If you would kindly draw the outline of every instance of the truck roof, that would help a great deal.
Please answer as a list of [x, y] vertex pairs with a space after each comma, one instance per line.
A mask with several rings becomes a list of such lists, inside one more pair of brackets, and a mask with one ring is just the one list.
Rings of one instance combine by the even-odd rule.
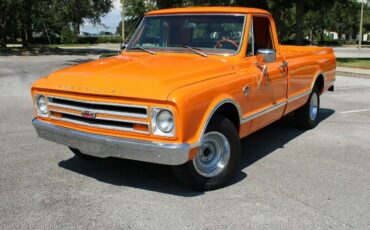
[[220, 13], [241, 14], [246, 14], [255, 13], [266, 14], [270, 15], [271, 14], [267, 11], [255, 8], [237, 7], [188, 7], [184, 8], [178, 8], [164, 9], [147, 12], [146, 15], [153, 15], [174, 14], [186, 14], [197, 13], [195, 14], [202, 13]]

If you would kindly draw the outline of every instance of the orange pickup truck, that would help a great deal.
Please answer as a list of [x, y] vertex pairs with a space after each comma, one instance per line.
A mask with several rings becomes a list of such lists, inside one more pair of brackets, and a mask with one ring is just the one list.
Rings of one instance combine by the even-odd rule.
[[63, 69], [35, 82], [31, 89], [36, 116], [32, 123], [40, 137], [69, 147], [75, 155], [84, 159], [114, 157], [155, 163], [173, 166], [174, 173], [183, 182], [196, 189], [209, 190], [224, 186], [238, 169], [242, 153], [240, 139], [280, 119], [293, 111], [299, 128], [310, 129], [317, 125], [321, 94], [329, 90], [334, 91], [336, 60], [331, 48], [287, 46], [279, 45], [272, 15], [266, 11], [249, 8], [215, 7], [198, 7], [160, 10], [147, 13], [128, 44], [119, 55]]

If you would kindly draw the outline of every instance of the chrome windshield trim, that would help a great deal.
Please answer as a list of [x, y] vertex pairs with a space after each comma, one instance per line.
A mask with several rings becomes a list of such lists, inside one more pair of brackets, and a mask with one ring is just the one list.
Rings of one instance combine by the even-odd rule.
[[[125, 49], [125, 52], [139, 52], [141, 51], [134, 50], [130, 50], [133, 41], [136, 37], [138, 33], [138, 29], [141, 28], [143, 22], [146, 17], [160, 17], [181, 16], [199, 16], [203, 15], [210, 16], [242, 16], [244, 20], [243, 22], [242, 35], [240, 39], [240, 42], [238, 50], [234, 53], [230, 54], [224, 54], [208, 52], [206, 53], [207, 55], [224, 56], [235, 56], [239, 54], [240, 54], [244, 41], [246, 25], [247, 21], [247, 14], [243, 14], [237, 13], [238, 14], [232, 13], [211, 13], [201, 12], [203, 13], [195, 14], [182, 13], [178, 14], [171, 14], [147, 15], [145, 16], [137, 28], [134, 34], [128, 44], [127, 49]], [[180, 53], [178, 52], [172, 51], [156, 50], [156, 53]], [[183, 53], [189, 53], [191, 54], [193, 52], [180, 52]]]
[[161, 14], [145, 15], [145, 17], [161, 17], [178, 16], [199, 16], [204, 15], [219, 16], [219, 15], [226, 16], [224, 15], [231, 16], [244, 16], [248, 14], [244, 13], [232, 13], [234, 12], [226, 13], [218, 13], [204, 12], [201, 12], [197, 13], [173, 13]]

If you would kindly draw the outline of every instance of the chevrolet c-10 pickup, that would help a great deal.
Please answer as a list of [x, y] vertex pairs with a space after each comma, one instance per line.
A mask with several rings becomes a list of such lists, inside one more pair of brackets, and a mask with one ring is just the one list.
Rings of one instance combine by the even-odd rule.
[[225, 186], [239, 169], [242, 155], [241, 139], [289, 114], [294, 114], [297, 127], [312, 130], [318, 123], [320, 108], [320, 97], [325, 91], [334, 91], [336, 60], [332, 48], [288, 46], [279, 45], [273, 17], [267, 11], [249, 8], [227, 7], [195, 7], [152, 11], [145, 15], [126, 47], [118, 55], [62, 69], [36, 81], [31, 90], [34, 104], [35, 116], [32, 122], [40, 137], [69, 147], [76, 156], [84, 159], [114, 157], [174, 166], [173, 170], [179, 180], [195, 189], [210, 190]]

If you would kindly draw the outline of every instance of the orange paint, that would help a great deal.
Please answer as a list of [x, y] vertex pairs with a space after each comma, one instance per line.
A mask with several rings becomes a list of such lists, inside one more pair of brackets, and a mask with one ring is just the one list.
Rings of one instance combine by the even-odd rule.
[[[91, 62], [67, 68], [53, 73], [35, 82], [32, 87], [32, 95], [39, 94], [50, 95], [81, 100], [147, 106], [149, 117], [145, 119], [135, 119], [151, 123], [150, 112], [152, 107], [168, 108], [173, 110], [176, 128], [176, 136], [171, 138], [156, 136], [151, 133], [145, 134], [115, 131], [89, 127], [38, 117], [38, 119], [61, 126], [82, 131], [119, 137], [126, 138], [168, 143], [188, 143], [194, 146], [188, 159], [192, 159], [197, 151], [197, 147], [204, 132], [208, 121], [217, 107], [222, 103], [230, 103], [235, 106], [240, 122], [240, 137], [244, 137], [253, 132], [279, 119], [284, 115], [304, 105], [309, 95], [290, 102], [292, 98], [312, 90], [313, 85], [320, 74], [324, 76], [324, 91], [328, 90], [329, 84], [335, 80], [335, 57], [331, 48], [284, 46], [278, 44], [275, 26], [271, 15], [266, 11], [249, 8], [227, 7], [198, 7], [160, 10], [147, 13], [147, 16], [181, 14], [243, 14], [247, 17], [244, 34], [240, 50], [236, 55], [228, 56], [210, 55], [203, 57], [194, 53], [164, 52], [159, 51], [154, 55], [139, 51], [131, 52], [124, 52], [120, 55]], [[253, 17], [265, 16], [270, 22], [273, 46], [276, 51], [276, 62], [267, 64], [267, 77], [262, 79], [260, 86], [261, 69], [255, 64], [257, 60], [256, 56], [247, 56], [249, 30]], [[254, 118], [257, 114], [280, 104], [281, 106]], [[136, 124], [135, 129], [144, 130], [144, 126]], [[288, 68], [281, 67], [284, 61], [288, 62]]]

